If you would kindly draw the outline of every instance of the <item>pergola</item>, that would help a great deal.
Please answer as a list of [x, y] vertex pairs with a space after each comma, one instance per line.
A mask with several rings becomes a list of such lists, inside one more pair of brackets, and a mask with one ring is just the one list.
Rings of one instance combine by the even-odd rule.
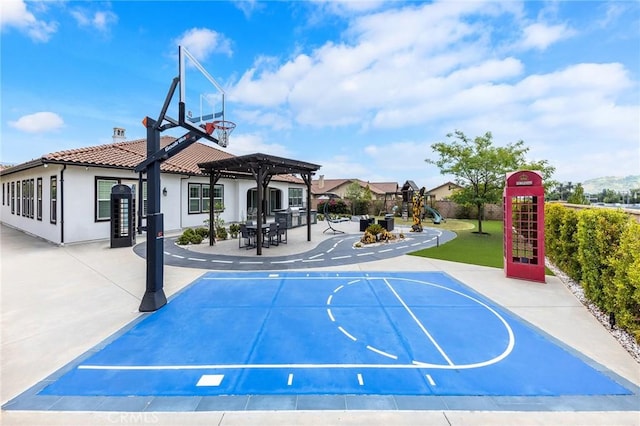
[[[267, 190], [272, 177], [276, 175], [293, 174], [300, 174], [307, 187], [307, 207], [306, 211], [307, 217], [307, 240], [311, 242], [311, 192], [312, 176], [321, 166], [316, 164], [259, 153], [235, 157], [204, 163], [199, 163], [198, 166], [202, 172], [210, 177], [211, 198], [214, 186], [221, 177], [244, 175], [254, 178], [258, 189], [263, 189], [257, 191], [257, 226], [256, 237], [257, 255], [262, 255], [262, 226], [266, 221], [266, 212], [264, 212], [263, 200], [267, 199]], [[209, 218], [210, 222], [210, 245], [213, 245], [215, 235], [213, 202], [210, 200]]]

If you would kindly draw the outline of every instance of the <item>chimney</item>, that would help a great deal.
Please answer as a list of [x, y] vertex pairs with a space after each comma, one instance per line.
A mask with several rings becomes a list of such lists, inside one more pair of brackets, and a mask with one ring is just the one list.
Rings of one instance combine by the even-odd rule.
[[319, 177], [318, 188], [320, 189], [324, 188], [324, 175], [319, 175]]
[[112, 137], [113, 143], [126, 140], [125, 131], [125, 129], [123, 128], [114, 127], [113, 130], [113, 135]]

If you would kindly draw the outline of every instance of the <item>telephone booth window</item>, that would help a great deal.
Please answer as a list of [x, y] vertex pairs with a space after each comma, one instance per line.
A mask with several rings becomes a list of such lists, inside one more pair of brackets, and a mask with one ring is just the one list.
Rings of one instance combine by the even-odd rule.
[[511, 198], [512, 206], [512, 239], [511, 256], [513, 262], [536, 264], [538, 263], [538, 247], [537, 232], [538, 228], [537, 221], [537, 197], [531, 196], [518, 196]]

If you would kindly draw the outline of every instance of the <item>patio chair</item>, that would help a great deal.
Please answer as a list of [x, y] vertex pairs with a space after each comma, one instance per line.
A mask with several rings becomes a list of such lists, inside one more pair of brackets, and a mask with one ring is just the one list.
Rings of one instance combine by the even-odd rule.
[[282, 243], [286, 244], [287, 242], [287, 235], [286, 218], [281, 218], [278, 221], [277, 235], [277, 239], [278, 243]]
[[239, 237], [239, 248], [247, 247], [245, 248], [248, 249], [256, 247], [255, 240], [255, 234], [249, 230], [245, 224], [240, 224]]
[[267, 229], [267, 234], [264, 238], [268, 240], [269, 245], [273, 245], [277, 246], [279, 245], [278, 232], [278, 224], [275, 222], [271, 222], [270, 224], [269, 222], [269, 226]]

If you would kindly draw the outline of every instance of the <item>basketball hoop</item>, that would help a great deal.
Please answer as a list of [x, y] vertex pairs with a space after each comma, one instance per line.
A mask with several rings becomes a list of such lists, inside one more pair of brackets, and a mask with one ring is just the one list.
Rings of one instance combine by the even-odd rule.
[[222, 147], [227, 147], [229, 135], [232, 133], [236, 126], [234, 122], [223, 120], [218, 120], [206, 124], [205, 129], [208, 134], [212, 134], [213, 133], [218, 141], [218, 144]]

